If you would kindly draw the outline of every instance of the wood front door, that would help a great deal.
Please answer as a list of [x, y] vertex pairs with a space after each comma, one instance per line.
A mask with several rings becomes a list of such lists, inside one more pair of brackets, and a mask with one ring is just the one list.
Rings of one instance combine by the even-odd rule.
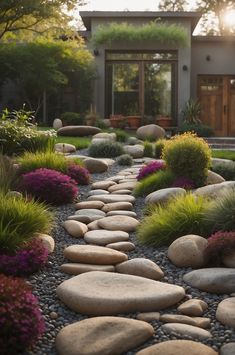
[[198, 97], [201, 104], [202, 111], [201, 114], [201, 121], [205, 124], [211, 126], [214, 130], [216, 136], [235, 136], [235, 76], [211, 76], [213, 75], [207, 76], [203, 75], [198, 77]]

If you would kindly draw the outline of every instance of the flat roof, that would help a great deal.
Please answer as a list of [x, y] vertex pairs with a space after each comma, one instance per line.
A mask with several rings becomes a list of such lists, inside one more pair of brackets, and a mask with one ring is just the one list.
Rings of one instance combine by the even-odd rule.
[[158, 18], [169, 19], [167, 18], [174, 19], [190, 19], [192, 26], [192, 33], [197, 25], [202, 15], [202, 12], [179, 12], [163, 11], [159, 12], [151, 11], [80, 11], [80, 15], [85, 26], [88, 31], [91, 30], [91, 20], [95, 18], [102, 18], [115, 19], [122, 18], [125, 22], [125, 18], [145, 18], [151, 20]]

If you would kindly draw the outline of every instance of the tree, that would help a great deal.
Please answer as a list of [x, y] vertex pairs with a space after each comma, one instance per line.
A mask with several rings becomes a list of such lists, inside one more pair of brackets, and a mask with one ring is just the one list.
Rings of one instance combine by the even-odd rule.
[[186, 11], [186, 8], [188, 4], [187, 1], [183, 0], [161, 0], [158, 6], [160, 11], [176, 11], [174, 12], [182, 11]]
[[32, 31], [37, 33], [41, 33], [48, 30], [48, 28], [63, 28], [68, 25], [68, 24], [72, 17], [67, 13], [80, 5], [84, 4], [83, 0], [1, 0], [0, 5], [0, 39], [5, 38], [8, 34], [17, 33], [20, 31]]
[[228, 26], [224, 20], [224, 16], [226, 12], [230, 10], [235, 10], [235, 5], [234, 0], [198, 0], [197, 4], [198, 8], [196, 8], [204, 14], [203, 19], [202, 25], [205, 33], [223, 35], [231, 34], [235, 34], [235, 29]]

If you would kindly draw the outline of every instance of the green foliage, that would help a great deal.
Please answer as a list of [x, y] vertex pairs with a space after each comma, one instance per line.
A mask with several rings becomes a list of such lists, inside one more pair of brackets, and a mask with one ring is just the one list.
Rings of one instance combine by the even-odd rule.
[[210, 235], [215, 232], [220, 231], [235, 231], [235, 189], [231, 188], [222, 195], [221, 195], [216, 199], [212, 201], [210, 207], [206, 212], [205, 217], [205, 221], [207, 228], [207, 234]]
[[162, 153], [164, 146], [167, 141], [164, 139], [160, 139], [158, 140], [157, 140], [154, 147], [155, 157], [156, 159], [160, 159], [162, 155]]
[[184, 122], [184, 123], [180, 125], [178, 129], [178, 133], [183, 134], [181, 133], [189, 132], [193, 132], [197, 134], [197, 136], [202, 137], [210, 137], [214, 135], [214, 133], [213, 128], [207, 125], [205, 125], [201, 123], [196, 123], [198, 124]]
[[61, 136], [57, 136], [56, 139], [56, 143], [66, 143], [71, 144], [75, 146], [77, 150], [84, 149], [88, 148], [91, 142], [91, 138], [85, 137], [73, 137]]
[[143, 179], [139, 182], [134, 190], [135, 197], [136, 196], [143, 196], [151, 193], [160, 189], [167, 188], [171, 186], [175, 178], [175, 177], [171, 171], [167, 170], [161, 170], [156, 173], [152, 174], [149, 176]]
[[153, 157], [154, 153], [153, 144], [151, 142], [147, 141], [145, 141], [144, 144], [144, 156], [147, 157]]
[[27, 202], [25, 199], [6, 195], [2, 192], [0, 192], [0, 249], [12, 252], [18, 249], [25, 243], [33, 238], [35, 233], [48, 233], [51, 229], [53, 218], [52, 214], [45, 205], [32, 200]]
[[177, 178], [182, 176], [185, 178], [191, 179], [196, 186], [200, 186], [204, 185], [207, 177], [208, 169], [210, 165], [210, 161], [211, 155], [210, 149], [208, 145], [203, 139], [198, 137], [194, 134], [190, 133], [183, 133], [185, 134], [174, 136], [164, 145], [162, 157], [165, 161], [168, 167], [173, 173]]
[[105, 44], [109, 45], [118, 41], [133, 42], [135, 43], [141, 41], [145, 42], [150, 40], [163, 44], [167, 44], [175, 47], [180, 46], [184, 46], [184, 47], [188, 45], [188, 40], [186, 31], [180, 25], [162, 23], [160, 22], [152, 22], [147, 24], [140, 27], [126, 23], [113, 23], [108, 26], [99, 26], [93, 36], [92, 41], [93, 45], [97, 46]]
[[200, 119], [199, 119], [201, 111], [201, 107], [199, 102], [194, 100], [191, 97], [186, 103], [184, 108], [182, 111], [182, 113], [183, 121], [189, 124], [197, 124], [201, 123]]
[[184, 196], [179, 196], [169, 201], [167, 205], [163, 206], [158, 205], [154, 207], [151, 214], [143, 219], [137, 231], [138, 238], [141, 243], [144, 244], [158, 247], [171, 244], [176, 239], [187, 234], [197, 234], [203, 236], [205, 235], [204, 230], [204, 219], [203, 219], [206, 208], [207, 210], [208, 202], [202, 197], [196, 197], [190, 193]]
[[125, 143], [127, 140], [129, 136], [128, 133], [123, 130], [119, 129], [114, 129], [110, 130], [110, 133], [114, 133], [116, 134], [116, 138], [118, 142], [120, 142]]
[[11, 160], [7, 156], [0, 154], [0, 191], [6, 193], [11, 189], [12, 189], [14, 185], [16, 182], [16, 169], [13, 165]]
[[61, 114], [61, 119], [63, 123], [63, 125], [82, 125], [84, 124], [84, 120], [79, 113], [73, 112], [63, 112], [65, 113]]
[[230, 165], [221, 163], [222, 164], [216, 164], [213, 168], [212, 166], [212, 171], [220, 175], [226, 180], [230, 181], [235, 180], [235, 163]]
[[212, 150], [212, 157], [215, 158], [227, 159], [235, 161], [235, 151], [227, 150]]
[[124, 155], [120, 155], [117, 159], [116, 161], [118, 165], [125, 166], [129, 166], [133, 165], [133, 159], [131, 155], [129, 154], [122, 154]]
[[93, 157], [104, 157], [109, 158], [116, 157], [125, 153], [124, 152], [122, 145], [118, 142], [102, 142], [100, 143], [94, 143], [89, 146], [89, 155]]

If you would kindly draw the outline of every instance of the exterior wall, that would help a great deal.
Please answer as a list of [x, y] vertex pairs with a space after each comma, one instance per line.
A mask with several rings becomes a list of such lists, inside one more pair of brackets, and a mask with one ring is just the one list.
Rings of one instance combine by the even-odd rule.
[[[118, 44], [114, 44], [109, 47], [98, 47], [99, 55], [95, 57], [97, 69], [97, 78], [95, 86], [95, 103], [97, 111], [101, 117], [104, 117], [105, 97], [105, 49], [122, 50], [160, 50], [169, 49], [167, 50], [177, 49], [167, 46], [159, 45], [153, 42], [134, 43], [128, 44], [119, 42]], [[184, 27], [187, 32], [189, 39], [189, 47], [185, 48], [178, 48], [178, 113], [181, 111], [185, 103], [190, 97], [190, 85], [191, 76], [190, 78], [191, 55], [191, 23], [190, 19], [182, 19], [177, 22], [175, 19], [167, 19], [167, 22], [172, 23], [178, 23]], [[114, 22], [123, 22], [124, 19], [116, 18], [94, 18], [91, 22], [91, 34], [96, 32], [97, 26]], [[128, 22], [139, 26], [140, 25], [145, 24], [153, 20], [153, 18], [128, 18]], [[183, 71], [183, 66], [187, 67], [187, 71]], [[126, 18], [124, 22], [127, 22]]]
[[192, 53], [191, 76], [191, 91], [192, 97], [197, 98], [197, 76], [205, 74], [206, 75], [235, 75], [235, 39], [216, 38], [203, 37], [205, 38], [195, 38], [192, 43]]

